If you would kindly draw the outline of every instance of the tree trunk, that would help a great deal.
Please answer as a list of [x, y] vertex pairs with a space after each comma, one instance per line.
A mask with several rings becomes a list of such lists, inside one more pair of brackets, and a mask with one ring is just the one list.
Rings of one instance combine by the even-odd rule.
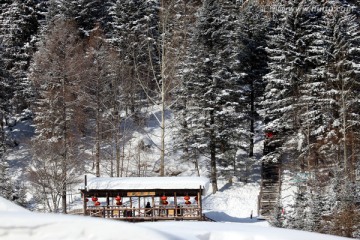
[[[165, 106], [165, 90], [165, 85], [167, 81], [165, 73], [166, 69], [166, 60], [167, 62], [166, 55], [166, 48], [165, 43], [166, 45], [165, 33], [167, 33], [166, 23], [167, 24], [168, 23], [168, 19], [167, 18], [168, 12], [164, 13], [163, 12], [162, 27], [163, 35], [162, 33], [161, 56], [161, 87], [160, 91], [161, 97], [161, 145], [160, 176], [164, 176], [165, 174]], [[165, 6], [163, 1], [162, 0], [161, 5], [163, 7]]]
[[342, 123], [343, 141], [343, 154], [344, 168], [345, 178], [347, 178], [349, 173], [348, 172], [348, 167], [347, 141], [347, 122], [346, 115], [347, 111], [346, 106], [346, 92], [344, 80], [342, 80], [341, 102], [341, 111], [339, 112], [342, 112]]
[[218, 191], [217, 180], [217, 175], [216, 156], [216, 143], [215, 134], [213, 128], [214, 122], [215, 124], [214, 114], [214, 110], [211, 110], [210, 113], [210, 129], [211, 127], [210, 134], [210, 156], [211, 174], [211, 179], [213, 191], [213, 193], [216, 193]]
[[250, 138], [249, 151], [249, 155], [248, 153], [249, 158], [252, 158], [254, 155], [254, 145], [255, 127], [255, 108], [255, 104], [254, 87], [252, 83], [252, 86], [250, 100], [250, 134], [251, 134]]
[[[117, 128], [115, 131], [115, 143], [116, 159], [116, 177], [120, 177], [120, 151], [119, 138], [119, 134]], [[118, 128], [117, 124], [115, 127]]]
[[99, 92], [97, 92], [97, 99], [96, 118], [96, 144], [95, 161], [95, 165], [96, 177], [100, 177], [100, 113], [100, 99]]
[[5, 144], [5, 138], [4, 123], [5, 115], [1, 109], [0, 112], [0, 160], [2, 156], [3, 153], [4, 155], [6, 145]]
[[67, 128], [67, 114], [66, 99], [65, 78], [62, 79], [62, 83], [63, 111], [63, 115], [62, 117], [64, 122], [63, 131], [63, 150], [62, 171], [62, 193], [61, 197], [62, 201], [62, 212], [66, 214], [67, 212], [67, 203], [66, 199], [67, 191], [67, 167], [68, 157]]
[[165, 90], [164, 83], [163, 81], [162, 88], [161, 97], [162, 101], [161, 118], [161, 152], [160, 169], [160, 176], [164, 176], [165, 174], [165, 109]]

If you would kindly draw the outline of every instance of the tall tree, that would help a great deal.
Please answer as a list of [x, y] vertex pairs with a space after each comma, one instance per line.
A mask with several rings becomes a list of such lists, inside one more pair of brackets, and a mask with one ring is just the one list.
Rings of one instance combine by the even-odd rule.
[[11, 84], [9, 81], [9, 75], [6, 70], [5, 68], [5, 64], [3, 60], [4, 50], [0, 41], [0, 159], [2, 159], [6, 149], [6, 143], [5, 126], [8, 115], [10, 115], [11, 111], [10, 100], [12, 97], [12, 93]]
[[95, 174], [98, 178], [100, 175], [100, 158], [102, 158], [101, 153], [101, 144], [103, 140], [107, 138], [107, 135], [110, 135], [111, 129], [121, 127], [118, 125], [114, 126], [110, 126], [111, 116], [113, 116], [115, 110], [111, 107], [115, 107], [112, 103], [113, 89], [120, 87], [116, 85], [111, 85], [114, 83], [113, 79], [115, 78], [114, 74], [112, 61], [113, 61], [112, 55], [99, 24], [97, 28], [91, 33], [86, 48], [86, 65], [84, 65], [84, 76], [82, 84], [82, 96], [85, 100], [84, 103], [84, 107], [89, 113], [89, 119], [92, 119], [95, 115], [95, 134], [94, 138], [95, 144]]
[[[48, 175], [57, 187], [51, 190], [60, 194], [62, 211], [66, 214], [66, 209], [67, 203], [66, 198], [68, 185], [74, 181], [74, 175], [77, 168], [76, 147], [77, 127], [74, 120], [79, 106], [77, 105], [79, 86], [79, 74], [78, 69], [80, 69], [83, 61], [82, 48], [82, 44], [78, 37], [76, 26], [73, 22], [57, 21], [48, 33], [40, 46], [40, 50], [36, 54], [32, 68], [31, 78], [37, 92], [37, 101], [34, 108], [36, 131], [36, 136], [34, 139], [34, 172], [41, 171], [55, 171]], [[46, 165], [47, 161], [54, 168], [39, 168]], [[38, 151], [37, 147], [44, 147], [45, 151]], [[46, 183], [42, 183], [45, 184], [43, 191], [45, 191]], [[42, 177], [40, 174], [34, 176]]]
[[359, 192], [355, 190], [355, 171], [359, 166], [359, 141], [357, 141], [359, 134], [359, 103], [358, 94], [360, 87], [359, 83], [360, 75], [360, 41], [359, 8], [349, 4], [336, 1], [331, 1], [326, 4], [334, 9], [341, 8], [347, 11], [336, 11], [327, 13], [327, 18], [330, 29], [331, 44], [329, 49], [330, 55], [329, 61], [326, 68], [328, 81], [328, 97], [332, 99], [330, 107], [332, 113], [330, 121], [331, 125], [326, 138], [327, 141], [332, 143], [333, 147], [327, 147], [325, 152], [331, 161], [330, 170], [336, 178], [334, 187], [337, 189], [337, 199], [339, 202], [333, 210], [334, 217], [333, 226], [333, 231], [337, 234], [349, 237], [356, 237], [356, 232], [360, 225], [355, 221], [358, 217], [358, 207], [355, 206], [359, 198]]
[[256, 161], [254, 150], [256, 136], [255, 135], [257, 123], [260, 119], [259, 112], [260, 108], [259, 104], [264, 94], [265, 82], [262, 77], [267, 73], [267, 54], [265, 50], [266, 46], [266, 31], [267, 33], [269, 23], [263, 13], [260, 13], [260, 4], [256, 1], [249, 3], [247, 3], [238, 8], [241, 10], [239, 12], [236, 7], [235, 14], [238, 20], [236, 31], [238, 35], [237, 49], [234, 51], [236, 54], [237, 60], [234, 64], [240, 63], [239, 69], [243, 75], [240, 85], [243, 92], [241, 96], [239, 107], [239, 112], [243, 113], [243, 118], [240, 122], [242, 125], [244, 136], [248, 138], [241, 141], [242, 143], [238, 146], [245, 152], [247, 156], [241, 156], [245, 165], [245, 174], [244, 178], [246, 182], [250, 171], [249, 167]]
[[112, 5], [115, 0], [105, 0], [107, 1], [99, 0], [81, 0], [79, 1], [74, 1], [76, 4], [79, 11], [77, 14], [76, 21], [81, 31], [84, 35], [88, 36], [92, 30], [96, 29], [97, 24], [102, 28], [106, 34], [110, 27], [109, 25], [111, 21], [111, 16], [109, 13], [109, 9]]
[[[159, 22], [159, 28], [160, 36], [156, 46], [160, 56], [159, 67], [159, 77], [155, 79], [155, 86], [152, 94], [147, 94], [153, 104], [159, 105], [161, 114], [161, 118], [157, 119], [161, 129], [160, 144], [160, 176], [165, 176], [165, 157], [170, 149], [165, 143], [165, 138], [171, 131], [171, 123], [166, 121], [167, 112], [176, 104], [178, 100], [174, 93], [179, 89], [181, 70], [180, 64], [186, 57], [186, 50], [190, 42], [189, 32], [187, 30], [189, 25], [193, 23], [196, 10], [199, 3], [198, 1], [189, 1], [174, 0], [170, 1], [160, 1]], [[153, 66], [153, 71], [156, 70]]]
[[12, 99], [13, 111], [20, 112], [25, 108], [29, 107], [29, 102], [32, 96], [30, 88], [30, 83], [27, 77], [27, 72], [31, 58], [35, 50], [35, 36], [37, 33], [39, 26], [35, 9], [36, 9], [36, 4], [30, 0], [28, 1], [11, 1], [2, 5], [1, 24], [0, 38], [2, 38], [4, 50], [3, 60], [5, 65], [5, 68], [8, 72], [14, 94]]
[[336, 112], [331, 120], [333, 128], [337, 129], [337, 134], [340, 153], [339, 158], [341, 162], [341, 167], [343, 168], [345, 177], [352, 181], [354, 180], [354, 166], [356, 157], [359, 153], [356, 148], [352, 139], [359, 135], [358, 131], [359, 117], [358, 111], [359, 107], [358, 101], [359, 81], [360, 58], [359, 57], [359, 43], [360, 27], [358, 21], [358, 17], [356, 14], [356, 8], [348, 5], [335, 2], [328, 4], [334, 8], [341, 7], [349, 11], [342, 11], [328, 14], [328, 20], [331, 27], [331, 45], [329, 49], [331, 55], [326, 69], [328, 74], [329, 83], [328, 91], [330, 90], [329, 98], [333, 99], [331, 106], [333, 112]]
[[114, 21], [113, 26], [114, 32], [111, 41], [119, 50], [120, 57], [126, 66], [129, 66], [129, 78], [128, 82], [129, 84], [128, 95], [126, 104], [127, 112], [130, 112], [136, 120], [144, 99], [145, 94], [143, 88], [148, 89], [153, 89], [154, 85], [154, 78], [157, 78], [159, 73], [159, 53], [156, 48], [159, 35], [158, 24], [158, 1], [153, 1], [131, 0], [122, 1], [118, 0], [114, 6], [113, 17]]
[[[330, 12], [323, 9], [335, 9], [341, 7], [349, 7], [344, 3], [333, 1], [322, 3], [311, 1], [288, 1], [287, 5], [291, 11], [284, 15], [280, 15], [280, 22], [269, 37], [270, 73], [266, 76], [268, 80], [264, 104], [265, 117], [268, 117], [265, 128], [278, 133], [278, 137], [272, 141], [281, 141], [275, 154], [267, 155], [264, 159], [277, 161], [283, 160], [283, 169], [292, 166], [290, 170], [296, 175], [300, 170], [305, 178], [305, 185], [298, 189], [298, 195], [303, 196], [311, 192], [314, 196], [299, 199], [299, 207], [294, 207], [294, 219], [306, 218], [310, 221], [292, 227], [303, 229], [319, 230], [324, 226], [319, 220], [325, 212], [313, 205], [317, 203], [335, 201], [329, 199], [319, 198], [322, 194], [320, 186], [324, 188], [336, 188], [335, 192], [339, 192], [351, 183], [353, 173], [352, 163], [358, 154], [354, 147], [358, 143], [352, 139], [356, 132], [352, 126], [357, 126], [358, 122], [357, 105], [357, 98], [355, 94], [358, 90], [357, 76], [358, 70], [358, 35], [359, 29], [354, 12], [348, 11], [338, 11]], [[309, 209], [315, 212], [306, 211], [302, 209]], [[334, 196], [341, 202], [340, 197]], [[336, 210], [330, 209], [331, 213]], [[289, 222], [289, 226], [294, 223]]]
[[4, 53], [4, 49], [0, 41], [0, 194], [5, 197], [9, 199], [11, 198], [11, 183], [8, 171], [9, 167], [5, 157], [7, 149], [7, 144], [6, 127], [7, 119], [11, 113], [11, 101], [13, 92], [11, 88], [11, 84], [9, 81], [9, 75], [5, 68], [5, 64], [3, 60]]
[[[186, 111], [186, 130], [188, 134], [184, 136], [190, 144], [189, 148], [194, 148], [203, 155], [208, 155], [210, 160], [210, 176], [213, 187], [213, 192], [217, 192], [217, 165], [224, 160], [224, 154], [230, 151], [236, 151], [236, 149], [242, 134], [241, 128], [238, 128], [241, 117], [241, 112], [239, 112], [239, 106], [240, 96], [243, 91], [240, 85], [243, 76], [239, 70], [239, 62], [231, 42], [237, 40], [236, 36], [233, 16], [229, 12], [228, 8], [223, 8], [214, 1], [205, 1], [200, 11], [193, 37], [191, 40], [192, 47], [188, 55], [186, 71], [183, 77], [182, 89], [180, 92], [182, 99], [186, 99], [185, 103]], [[233, 6], [229, 2], [228, 6]]]

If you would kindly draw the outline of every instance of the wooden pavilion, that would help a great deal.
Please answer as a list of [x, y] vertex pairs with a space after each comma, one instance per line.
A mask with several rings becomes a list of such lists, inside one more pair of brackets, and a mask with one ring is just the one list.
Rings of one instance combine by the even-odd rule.
[[[147, 221], [170, 220], [203, 220], [204, 218], [202, 211], [202, 197], [207, 191], [209, 184], [209, 179], [202, 177], [137, 177], [115, 178], [93, 178], [88, 181], [85, 175], [85, 185], [80, 189], [83, 199], [83, 211], [84, 215], [129, 221]], [[150, 202], [150, 207], [146, 205]]]

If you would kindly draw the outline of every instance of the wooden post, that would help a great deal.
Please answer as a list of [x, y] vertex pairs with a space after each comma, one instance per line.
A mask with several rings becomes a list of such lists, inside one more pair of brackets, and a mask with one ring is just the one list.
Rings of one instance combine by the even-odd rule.
[[[138, 214], [140, 217], [140, 207], [141, 209], [140, 204], [141, 204], [140, 201], [140, 197], [138, 197]], [[144, 199], [145, 201], [145, 198]]]
[[177, 217], [178, 216], [177, 212], [178, 213], [177, 198], [177, 195], [175, 191], [174, 193], [174, 197], [175, 211], [174, 216]]
[[[132, 197], [130, 197], [130, 210], [128, 210], [132, 212], [133, 207], [132, 206]], [[126, 217], [128, 217], [128, 214], [126, 212]]]
[[87, 208], [87, 204], [86, 200], [85, 189], [83, 193], [82, 192], [83, 204], [83, 213], [85, 217], [87, 214], [86, 212]]
[[84, 189], [82, 194], [84, 195], [82, 195], [83, 199], [83, 213], [85, 217], [87, 214], [86, 209], [87, 211], [87, 206], [86, 197], [87, 197], [85, 193], [86, 191], [87, 193], [87, 175], [85, 175], [84, 178]]
[[[106, 201], [107, 207], [106, 205], [107, 210], [109, 210], [110, 201], [109, 197], [109, 193], [107, 191], [106, 196]], [[109, 216], [110, 212], [108, 211], [107, 212], [108, 217], [110, 217], [110, 214]], [[104, 210], [105, 212], [105, 208], [104, 206]]]
[[203, 216], [202, 213], [202, 201], [201, 197], [202, 193], [202, 188], [200, 185], [200, 191], [198, 193], [198, 201], [199, 211], [200, 217], [199, 215], [199, 220], [201, 220]]
[[155, 203], [154, 196], [152, 196], [152, 218], [154, 219], [155, 215], [155, 211], [154, 209], [155, 207]]

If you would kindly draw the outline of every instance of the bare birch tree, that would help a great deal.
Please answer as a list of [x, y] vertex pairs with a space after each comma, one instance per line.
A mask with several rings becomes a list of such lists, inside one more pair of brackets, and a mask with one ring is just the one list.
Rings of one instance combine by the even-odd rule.
[[[150, 65], [152, 70], [153, 75], [154, 87], [150, 88], [144, 83], [140, 77], [136, 77], [139, 83], [146, 95], [148, 99], [152, 104], [160, 107], [160, 117], [154, 115], [160, 126], [161, 132], [160, 137], [160, 144], [159, 148], [160, 152], [160, 157], [159, 176], [165, 176], [165, 157], [168, 151], [165, 143], [165, 139], [168, 130], [168, 125], [166, 122], [166, 115], [167, 113], [176, 101], [173, 96], [180, 83], [178, 78], [179, 72], [179, 65], [184, 57], [186, 46], [188, 43], [188, 25], [194, 21], [194, 11], [195, 1], [161, 0], [159, 3], [159, 22], [158, 26], [160, 35], [158, 40], [155, 42], [160, 59], [158, 63], [150, 61]], [[151, 53], [151, 45], [149, 42], [149, 59], [152, 60]]]

